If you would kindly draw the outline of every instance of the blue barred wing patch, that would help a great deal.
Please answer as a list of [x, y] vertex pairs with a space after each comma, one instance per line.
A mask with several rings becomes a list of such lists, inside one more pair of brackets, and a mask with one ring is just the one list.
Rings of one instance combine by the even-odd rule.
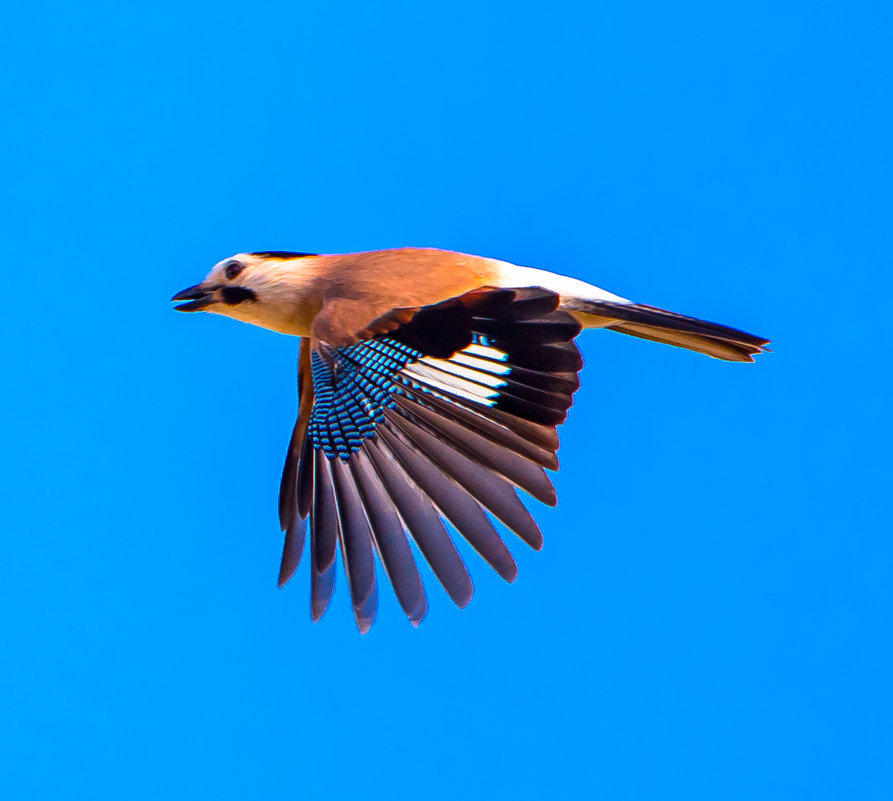
[[422, 358], [422, 353], [393, 339], [380, 337], [343, 348], [335, 349], [325, 355], [314, 351], [310, 357], [315, 396], [308, 432], [314, 447], [320, 449], [330, 459], [337, 457], [345, 462], [359, 448], [364, 440], [374, 436], [376, 427], [384, 421], [384, 409], [394, 406], [393, 394], [400, 391], [396, 374], [408, 364]]

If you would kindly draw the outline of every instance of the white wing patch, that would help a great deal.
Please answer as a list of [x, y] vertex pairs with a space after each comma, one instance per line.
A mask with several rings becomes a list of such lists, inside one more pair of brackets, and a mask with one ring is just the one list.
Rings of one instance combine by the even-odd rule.
[[[451, 374], [454, 376], [491, 387], [498, 387], [505, 386], [505, 381], [489, 372], [484, 372], [467, 368], [458, 363], [455, 363], [449, 360], [443, 360], [426, 357], [419, 361], [434, 368]], [[509, 368], [505, 366], [500, 372], [508, 372]]]
[[504, 361], [508, 359], [508, 354], [494, 347], [473, 343], [455, 356], [461, 357], [466, 354], [470, 356], [478, 356], [499, 361]]
[[473, 402], [489, 406], [495, 405], [501, 389], [508, 384], [504, 379], [511, 371], [510, 365], [503, 363], [508, 354], [493, 347], [473, 344], [448, 359], [425, 357], [404, 367], [402, 371], [408, 378], [428, 388], [452, 393]]
[[481, 372], [490, 375], [506, 375], [512, 371], [510, 365], [503, 363], [491, 361], [468, 355], [464, 351], [454, 355], [451, 360], [457, 365], [463, 365], [477, 372]]

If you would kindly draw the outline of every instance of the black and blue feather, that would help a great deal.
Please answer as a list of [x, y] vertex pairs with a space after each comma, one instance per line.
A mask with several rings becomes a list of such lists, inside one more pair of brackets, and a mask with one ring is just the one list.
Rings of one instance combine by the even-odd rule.
[[311, 355], [311, 362], [315, 399], [310, 421], [309, 431], [314, 447], [321, 449], [329, 459], [337, 457], [346, 462], [360, 447], [364, 440], [374, 436], [377, 426], [385, 421], [384, 409], [395, 406], [394, 394], [400, 391], [396, 375], [408, 364], [422, 357], [422, 353], [386, 336], [338, 349], [330, 349], [326, 356], [318, 350]]

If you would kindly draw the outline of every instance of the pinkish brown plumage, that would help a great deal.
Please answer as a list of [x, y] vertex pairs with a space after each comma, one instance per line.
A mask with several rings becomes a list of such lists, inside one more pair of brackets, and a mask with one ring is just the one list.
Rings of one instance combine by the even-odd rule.
[[308, 519], [310, 523], [312, 610], [315, 620], [325, 611], [334, 588], [335, 552], [340, 548], [358, 626], [366, 632], [377, 609], [376, 553], [408, 618], [417, 625], [425, 615], [427, 603], [407, 533], [455, 602], [463, 607], [471, 599], [471, 580], [443, 523], [445, 518], [505, 580], [513, 581], [518, 570], [491, 517], [537, 549], [543, 541], [539, 529], [515, 492], [518, 488], [549, 505], [557, 501], [545, 469], [557, 469], [557, 431], [572, 403], [582, 361], [574, 341], [581, 328], [604, 328], [700, 352], [722, 360], [747, 362], [763, 350], [768, 341], [731, 328], [636, 303], [576, 279], [488, 258], [421, 247], [335, 255], [317, 255], [282, 252], [242, 253], [216, 264], [204, 281], [175, 295], [180, 310], [213, 312], [301, 338], [299, 362], [299, 410], [280, 487], [280, 520], [286, 535], [279, 585], [291, 578], [302, 556]]

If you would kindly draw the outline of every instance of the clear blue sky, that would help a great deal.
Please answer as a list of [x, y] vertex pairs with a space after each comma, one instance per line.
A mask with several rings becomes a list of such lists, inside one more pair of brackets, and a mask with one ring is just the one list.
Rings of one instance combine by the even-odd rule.
[[[891, 799], [891, 722], [890, 327], [893, 116], [889, 2], [451, 3], [31, 3], [6, 11], [2, 51], [3, 355], [0, 575], [0, 786], [8, 799], [486, 798], [719, 799]], [[343, 581], [323, 623], [309, 622], [307, 563], [284, 591], [275, 589], [281, 539], [275, 514], [278, 477], [295, 411], [295, 341], [219, 318], [172, 313], [169, 295], [201, 278], [212, 263], [242, 249], [345, 251], [422, 244], [481, 253], [578, 276], [634, 299], [742, 327], [773, 339], [775, 351], [752, 366], [732, 365], [602, 331], [584, 334], [584, 384], [563, 434], [558, 509], [538, 509], [547, 545], [538, 555], [511, 541], [522, 572], [511, 587], [469, 555], [477, 596], [460, 612], [426, 572], [431, 612], [418, 631], [407, 624], [388, 590], [371, 634], [357, 635]]]

